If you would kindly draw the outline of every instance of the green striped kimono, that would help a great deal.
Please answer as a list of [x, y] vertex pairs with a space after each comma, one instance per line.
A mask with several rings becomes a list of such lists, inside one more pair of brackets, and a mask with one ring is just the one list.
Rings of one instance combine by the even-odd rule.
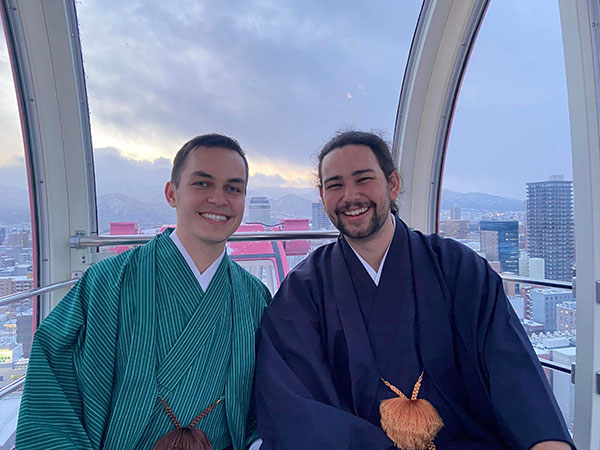
[[19, 417], [16, 440], [17, 449], [151, 449], [154, 443], [174, 427], [159, 401], [159, 396], [165, 399], [183, 426], [188, 425], [194, 417], [219, 398], [224, 398], [198, 425], [208, 436], [216, 450], [232, 445], [235, 450], [242, 450], [257, 437], [251, 396], [254, 365], [254, 335], [270, 296], [263, 284], [225, 255], [205, 294], [167, 231], [147, 244], [101, 262], [90, 268], [41, 325], [35, 335]]

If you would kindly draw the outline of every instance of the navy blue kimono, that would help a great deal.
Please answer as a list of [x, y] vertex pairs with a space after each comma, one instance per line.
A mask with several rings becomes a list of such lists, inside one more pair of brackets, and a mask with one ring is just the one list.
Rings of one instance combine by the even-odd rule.
[[395, 233], [384, 266], [379, 286], [375, 285], [344, 238], [317, 249], [287, 276], [263, 318], [259, 332], [255, 381], [259, 432], [264, 441], [261, 450], [304, 449], [385, 450], [396, 448], [380, 427], [379, 402], [394, 395], [381, 381], [382, 376], [409, 396], [421, 370], [425, 375], [419, 397], [428, 399], [437, 409], [445, 424], [435, 440], [438, 449], [528, 449], [540, 441], [557, 440], [573, 443], [540, 364], [522, 327], [503, 291], [501, 279], [480, 256], [455, 241], [413, 231], [397, 219]]

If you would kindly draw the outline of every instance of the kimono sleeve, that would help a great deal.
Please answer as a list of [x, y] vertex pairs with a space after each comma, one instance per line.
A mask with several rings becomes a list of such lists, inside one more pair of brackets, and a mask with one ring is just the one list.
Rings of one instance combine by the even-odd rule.
[[[99, 285], [92, 272], [98, 272], [93, 268], [88, 270], [77, 284], [59, 303], [39, 327], [34, 337], [20, 409], [16, 435], [16, 446], [19, 450], [32, 449], [95, 449], [99, 447], [104, 425], [104, 413], [108, 411], [112, 376], [107, 377], [107, 372], [112, 374], [111, 344], [97, 346], [97, 341], [109, 340], [117, 324], [106, 320], [113, 308], [109, 302], [94, 301], [90, 303], [90, 298], [105, 298], [111, 291], [111, 285]], [[100, 316], [89, 325], [90, 317], [96, 317], [101, 310]]]
[[495, 420], [504, 438], [514, 448], [528, 449], [537, 443], [550, 440], [562, 441], [573, 444], [550, 386], [531, 343], [504, 292], [501, 279], [489, 266], [485, 260], [469, 250], [461, 248], [451, 248], [460, 244], [446, 244], [451, 251], [442, 266], [454, 301], [454, 316], [459, 335], [471, 353], [470, 359], [478, 366], [482, 385], [486, 387]]
[[320, 331], [325, 325], [320, 318], [319, 309], [311, 292], [312, 277], [306, 277], [306, 263], [295, 269], [282, 284], [273, 301], [263, 317], [257, 340], [258, 344], [255, 382], [256, 390], [258, 427], [263, 441], [261, 450], [301, 450], [317, 448], [362, 450], [366, 449], [381, 450], [394, 448], [392, 443], [380, 428], [348, 411], [340, 401], [327, 359], [325, 343]]

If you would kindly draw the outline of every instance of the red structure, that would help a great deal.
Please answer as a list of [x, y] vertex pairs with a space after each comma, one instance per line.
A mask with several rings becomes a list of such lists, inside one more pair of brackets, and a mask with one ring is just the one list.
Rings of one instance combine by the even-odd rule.
[[[133, 235], [140, 234], [140, 229], [137, 222], [110, 222], [110, 235]], [[111, 251], [115, 252], [117, 255], [131, 248], [131, 246], [115, 246], [111, 247]]]
[[[310, 250], [310, 241], [286, 241], [284, 244], [286, 255], [293, 256], [302, 256], [307, 254]], [[301, 219], [284, 219], [282, 223], [282, 231], [307, 231], [310, 229], [309, 224], [309, 218], [303, 218]]]

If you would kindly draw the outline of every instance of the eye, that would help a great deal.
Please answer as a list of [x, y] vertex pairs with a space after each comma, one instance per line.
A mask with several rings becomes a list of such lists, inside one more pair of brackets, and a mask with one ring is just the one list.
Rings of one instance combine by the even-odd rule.
[[366, 177], [362, 177], [357, 180], [358, 183], [363, 183], [373, 179], [373, 177], [368, 176]]
[[208, 183], [205, 181], [197, 181], [192, 184], [195, 186], [204, 187], [208, 186]]
[[325, 187], [326, 190], [337, 189], [341, 188], [342, 186], [342, 184], [340, 183], [333, 183], [335, 184], [330, 184]]
[[237, 193], [242, 193], [242, 192], [241, 188], [234, 186], [227, 186], [226, 189], [228, 192]]

